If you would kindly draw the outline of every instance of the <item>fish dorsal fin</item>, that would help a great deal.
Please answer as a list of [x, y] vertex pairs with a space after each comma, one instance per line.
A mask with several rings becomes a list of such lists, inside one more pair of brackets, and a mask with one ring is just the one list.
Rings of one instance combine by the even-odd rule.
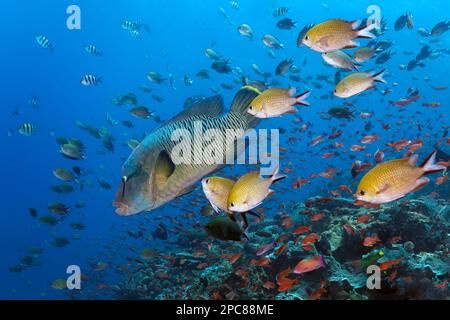
[[175, 165], [171, 159], [169, 153], [164, 150], [160, 152], [156, 161], [154, 172], [154, 181], [156, 186], [160, 186], [164, 185], [167, 181], [168, 178], [174, 173], [175, 169]]
[[216, 117], [223, 113], [224, 108], [224, 104], [222, 96], [218, 95], [210, 97], [201, 100], [201, 101], [196, 102], [189, 107], [185, 109], [165, 123], [168, 124], [183, 120], [190, 117], [195, 116], [200, 116], [204, 115], [210, 117]]
[[247, 110], [250, 104], [255, 98], [261, 94], [260, 90], [248, 85], [241, 88], [237, 93], [234, 98], [230, 108], [230, 112], [242, 115], [247, 121], [249, 127], [255, 127], [259, 123], [260, 119], [255, 117], [247, 112]]
[[247, 109], [250, 104], [257, 96], [261, 94], [261, 92], [255, 88], [249, 85], [242, 87], [237, 93], [234, 98], [232, 104], [230, 108], [230, 111], [238, 113], [243, 113], [243, 114], [247, 113]]

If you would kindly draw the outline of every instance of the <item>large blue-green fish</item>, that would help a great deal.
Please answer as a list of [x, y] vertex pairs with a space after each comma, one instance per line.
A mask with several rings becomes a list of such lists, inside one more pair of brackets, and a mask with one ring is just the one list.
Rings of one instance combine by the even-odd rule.
[[[259, 119], [247, 113], [248, 107], [254, 98], [261, 94], [258, 90], [249, 86], [242, 87], [234, 98], [229, 112], [223, 113], [224, 105], [223, 98], [219, 96], [211, 97], [198, 102], [184, 110], [166, 123], [152, 132], [137, 146], [124, 164], [122, 170], [122, 179], [113, 205], [117, 207], [116, 214], [127, 216], [153, 210], [193, 190], [192, 186], [205, 176], [223, 167], [223, 164], [209, 164], [205, 161], [195, 164], [178, 164], [171, 158], [172, 150], [179, 141], [172, 141], [172, 133], [178, 129], [186, 129], [193, 134], [196, 122], [201, 121], [204, 132], [210, 129], [217, 129], [225, 135], [227, 129], [241, 130], [242, 136], [232, 141], [227, 142], [232, 146], [224, 145], [222, 141], [212, 142], [217, 144], [218, 150], [233, 150], [237, 139], [241, 138], [245, 132], [258, 124]], [[227, 155], [223, 154], [224, 160]]]

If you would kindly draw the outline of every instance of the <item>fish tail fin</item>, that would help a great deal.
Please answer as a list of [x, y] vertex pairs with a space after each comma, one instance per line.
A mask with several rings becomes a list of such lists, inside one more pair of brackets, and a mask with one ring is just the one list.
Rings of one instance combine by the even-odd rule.
[[308, 98], [311, 92], [312, 91], [307, 91], [297, 96], [295, 96], [296, 102], [295, 104], [306, 106], [307, 106], [311, 105], [304, 99]]
[[386, 70], [387, 69], [382, 69], [381, 71], [377, 73], [372, 76], [373, 80], [374, 81], [379, 82], [383, 82], [381, 83], [387, 84], [387, 83], [383, 78], [384, 73]]
[[234, 113], [240, 114], [245, 117], [250, 127], [255, 127], [259, 123], [260, 119], [255, 117], [247, 112], [247, 110], [250, 104], [255, 98], [261, 94], [259, 90], [251, 86], [247, 85], [240, 89], [237, 93], [234, 98], [231, 106], [230, 111]]
[[279, 172], [279, 166], [277, 166], [274, 171], [270, 178], [272, 181], [274, 183], [280, 180], [287, 178], [287, 176], [285, 175], [281, 175]]
[[371, 39], [375, 38], [375, 34], [374, 36], [370, 31], [374, 29], [376, 26], [375, 22], [370, 24], [362, 28], [356, 30], [357, 37], [360, 38], [366, 38]]
[[424, 172], [424, 174], [429, 174], [446, 170], [448, 168], [445, 166], [443, 166], [435, 163], [437, 151], [435, 151], [429, 155], [420, 166]]

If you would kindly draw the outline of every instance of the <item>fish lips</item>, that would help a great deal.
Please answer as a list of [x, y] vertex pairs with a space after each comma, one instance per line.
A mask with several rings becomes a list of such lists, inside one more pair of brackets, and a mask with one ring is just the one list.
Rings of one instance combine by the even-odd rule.
[[112, 204], [112, 205], [116, 207], [116, 214], [123, 216], [129, 216], [151, 210], [154, 206], [154, 203], [149, 182], [148, 181], [148, 175], [143, 176], [135, 176], [130, 179], [123, 178], [116, 193], [116, 197]]

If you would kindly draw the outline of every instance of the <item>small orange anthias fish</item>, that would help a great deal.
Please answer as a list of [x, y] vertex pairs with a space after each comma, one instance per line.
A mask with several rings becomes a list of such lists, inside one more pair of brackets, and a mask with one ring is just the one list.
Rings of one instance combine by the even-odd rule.
[[271, 261], [271, 259], [266, 257], [265, 257], [258, 259], [253, 259], [250, 261], [250, 265], [255, 266], [263, 266], [268, 265]]
[[364, 215], [363, 215], [357, 218], [357, 223], [360, 224], [367, 222], [370, 218], [370, 215], [366, 214]]
[[308, 259], [304, 259], [299, 262], [295, 267], [293, 271], [294, 273], [299, 274], [313, 271], [320, 268], [325, 267], [325, 262], [322, 256], [315, 256], [313, 257]]
[[380, 264], [380, 266], [379, 266], [381, 271], [387, 270], [392, 267], [401, 263], [403, 260], [404, 259], [401, 258], [397, 259], [386, 261]]
[[291, 268], [289, 266], [288, 268], [278, 273], [276, 277], [277, 283], [279, 287], [278, 290], [279, 292], [283, 292], [288, 290], [294, 286], [295, 285], [299, 283], [299, 279], [292, 279], [288, 277], [289, 273], [291, 272]]
[[293, 235], [297, 235], [308, 232], [311, 230], [311, 226], [299, 226], [299, 227], [295, 229], [293, 233], [295, 234]]
[[363, 246], [368, 247], [369, 247], [373, 246], [381, 241], [377, 235], [373, 236], [369, 236], [365, 238], [363, 242]]

